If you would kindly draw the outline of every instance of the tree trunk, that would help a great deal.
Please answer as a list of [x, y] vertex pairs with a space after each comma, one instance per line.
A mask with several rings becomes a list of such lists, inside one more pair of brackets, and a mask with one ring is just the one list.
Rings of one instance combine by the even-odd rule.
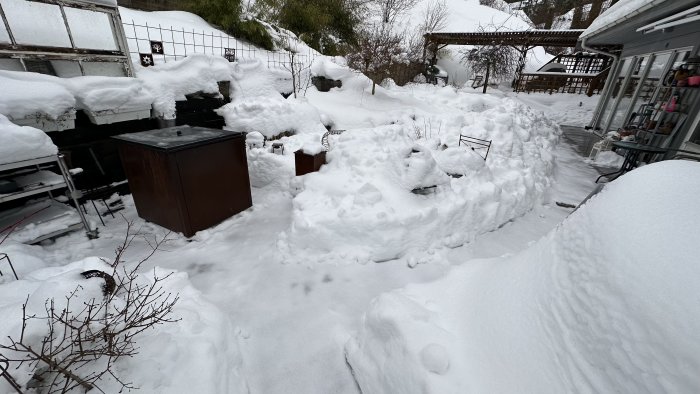
[[490, 62], [487, 62], [486, 66], [486, 71], [485, 80], [482, 93], [486, 93], [489, 80], [490, 68]]
[[372, 81], [372, 93], [370, 94], [374, 95], [375, 94], [375, 90], [376, 82]]

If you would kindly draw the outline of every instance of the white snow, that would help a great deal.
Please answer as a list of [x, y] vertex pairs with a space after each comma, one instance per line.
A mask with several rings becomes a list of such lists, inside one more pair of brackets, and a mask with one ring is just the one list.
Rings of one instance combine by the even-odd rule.
[[18, 126], [9, 121], [8, 118], [0, 114], [0, 164], [4, 164], [41, 157], [49, 156], [57, 154], [58, 150], [46, 133], [38, 129], [27, 126]]
[[[225, 392], [245, 392], [245, 380], [236, 374], [242, 360], [235, 357], [238, 352], [230, 321], [220, 310], [203, 298], [201, 293], [192, 287], [186, 273], [175, 273], [161, 283], [165, 294], [178, 295], [180, 299], [175, 305], [172, 318], [181, 320], [176, 323], [158, 325], [143, 332], [138, 340], [138, 355], [119, 359], [113, 369], [128, 381], [139, 381], [139, 388], [147, 392], [188, 393], [194, 391], [206, 393]], [[12, 255], [14, 265], [23, 279], [0, 285], [0, 315], [13, 318], [0, 318], [0, 332], [3, 338], [11, 337], [18, 339], [21, 327], [21, 304], [27, 300], [27, 315], [45, 316], [45, 301], [53, 299], [58, 310], [66, 305], [65, 297], [77, 289], [75, 298], [71, 304], [74, 314], [84, 307], [81, 301], [102, 298], [102, 278], [82, 279], [80, 272], [96, 269], [109, 273], [115, 272], [103, 259], [92, 257], [68, 264], [34, 271], [27, 275], [25, 265], [41, 266], [36, 248], [11, 244], [2, 246], [2, 250]], [[45, 335], [45, 322], [35, 319], [27, 325], [25, 337], [38, 339]], [[152, 283], [154, 277], [164, 277], [172, 271], [157, 268], [139, 275], [137, 282], [143, 285]], [[31, 369], [25, 364], [10, 373], [23, 386], [32, 376]], [[104, 392], [120, 392], [120, 387], [112, 377], [106, 376], [98, 383]], [[0, 390], [5, 390], [4, 381], [0, 385]], [[82, 367], [79, 373], [86, 373], [86, 369]]]
[[620, 24], [629, 19], [653, 7], [663, 4], [666, 0], [620, 0], [597, 17], [585, 31], [580, 36], [581, 39], [592, 36], [613, 26]]
[[231, 64], [222, 57], [208, 55], [194, 54], [184, 59], [146, 68], [135, 65], [137, 78], [119, 77], [85, 76], [70, 78], [63, 78], [30, 72], [0, 71], [0, 83], [7, 88], [7, 95], [0, 96], [0, 113], [12, 118], [18, 118], [37, 113], [48, 115], [51, 118], [55, 118], [72, 108], [82, 109], [95, 112], [108, 110], [124, 111], [154, 107], [155, 115], [168, 119], [175, 118], [175, 100], [184, 100], [186, 94], [199, 92], [219, 94], [218, 81], [227, 81], [231, 79]]
[[186, 94], [202, 91], [206, 93], [219, 93], [217, 81], [227, 81], [231, 79], [231, 65], [227, 60], [221, 57], [197, 54], [193, 54], [182, 60], [166, 63], [153, 67], [134, 66], [138, 79], [142, 81], [146, 90], [154, 97], [153, 107], [156, 114], [166, 119], [175, 119], [175, 100], [185, 100]]
[[435, 282], [385, 294], [373, 301], [357, 337], [347, 344], [347, 358], [363, 392], [440, 393], [465, 392], [632, 392], [636, 393], [689, 392], [700, 391], [700, 379], [695, 372], [700, 366], [700, 300], [694, 285], [700, 273], [692, 237], [700, 231], [700, 213], [694, 197], [700, 193], [699, 163], [672, 161], [645, 166], [616, 180], [538, 243], [516, 256], [466, 262]]
[[233, 65], [231, 88], [231, 102], [216, 111], [225, 118], [227, 126], [230, 130], [249, 132], [259, 132], [269, 138], [285, 133], [297, 134], [295, 133], [325, 132], [320, 113], [302, 97], [284, 99], [276, 87], [274, 73], [269, 71], [259, 60], [251, 60]]
[[[383, 84], [373, 96], [369, 79], [344, 67], [342, 59], [323, 58], [301, 73], [297, 98], [279, 95], [291, 91], [288, 71], [263, 66], [265, 61], [246, 59], [231, 64], [219, 57], [198, 55], [148, 68], [137, 67], [137, 77], [125, 84], [123, 79], [68, 79], [58, 82], [47, 76], [0, 74], [3, 81], [35, 82], [58, 100], [32, 102], [28, 92], [17, 89], [18, 106], [0, 98], [7, 112], [58, 115], [73, 108], [99, 108], [103, 105], [150, 105], [165, 118], [173, 116], [174, 101], [198, 90], [218, 94], [217, 80], [229, 80], [232, 102], [219, 110], [230, 129], [247, 132], [247, 155], [254, 207], [188, 239], [178, 234], [146, 263], [139, 279], [178, 270], [166, 283], [167, 290], [181, 295], [175, 313], [183, 320], [148, 332], [140, 343], [142, 354], [121, 364], [118, 369], [148, 393], [357, 393], [358, 382], [364, 392], [509, 392], [630, 391], [698, 391], [693, 371], [698, 369], [697, 296], [691, 291], [696, 269], [684, 260], [692, 251], [686, 235], [696, 233], [697, 209], [686, 202], [699, 191], [688, 164], [648, 165], [621, 178], [559, 226], [571, 211], [554, 202], [579, 203], [593, 188], [597, 173], [560, 140], [557, 123], [585, 125], [597, 98], [574, 95], [515, 94], [492, 89], [485, 95], [468, 88]], [[126, 232], [125, 219], [106, 217], [98, 239], [89, 240], [79, 231], [38, 247], [26, 247], [8, 238], [0, 248], [12, 258], [21, 280], [8, 277], [6, 262], [0, 260], [0, 338], [17, 331], [16, 316], [28, 294], [38, 303], [76, 288], [79, 269], [104, 266], [94, 256], [111, 257]], [[123, 257], [129, 265], [150, 252], [149, 241], [167, 230], [138, 218], [132, 197], [124, 195], [124, 216], [143, 237], [136, 237]], [[344, 133], [330, 136], [327, 162], [318, 172], [295, 178], [294, 152], [299, 149], [319, 152], [326, 124]], [[187, 13], [146, 13], [121, 9], [157, 23], [181, 20], [184, 27], [204, 22]], [[343, 83], [325, 94], [308, 85], [309, 75], [325, 75]], [[460, 134], [493, 141], [486, 161], [484, 150], [458, 143]], [[283, 152], [272, 153], [270, 137], [282, 134]], [[14, 370], [22, 383], [30, 379], [26, 367]], [[25, 131], [1, 116], [0, 123], [15, 132]], [[458, 4], [467, 8], [482, 7], [472, 0]], [[98, 289], [88, 280], [85, 295]], [[556, 226], [557, 230], [533, 246], [536, 241]], [[112, 382], [105, 382], [107, 392], [117, 391]], [[9, 389], [0, 378], [0, 393]]]
[[615, 167], [619, 168], [622, 164], [624, 160], [624, 156], [612, 151], [600, 151], [593, 162], [600, 166]]
[[70, 78], [61, 78], [49, 75], [28, 72], [6, 71], [0, 71], [0, 84], [9, 87], [9, 94], [0, 98], [0, 113], [12, 118], [18, 118], [37, 113], [47, 115], [51, 118], [55, 118], [73, 108], [95, 111], [111, 110], [115, 111], [149, 107], [154, 100], [154, 94], [144, 88], [144, 82], [136, 78], [118, 77], [85, 76]]

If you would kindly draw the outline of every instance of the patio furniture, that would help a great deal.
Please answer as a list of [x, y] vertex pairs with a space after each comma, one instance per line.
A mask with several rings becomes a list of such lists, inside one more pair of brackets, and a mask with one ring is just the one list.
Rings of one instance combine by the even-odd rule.
[[636, 167], [642, 153], [653, 155], [666, 153], [668, 149], [645, 145], [632, 142], [616, 141], [612, 143], [613, 147], [626, 150], [624, 160], [619, 170], [613, 172], [600, 175], [595, 182], [597, 183], [603, 177], [608, 177], [612, 175], [616, 175], [611, 181], [623, 174], [636, 168]]
[[[486, 140], [468, 136], [466, 135], [460, 134], [458, 146], [460, 146], [463, 144], [469, 147], [473, 151], [478, 154], [486, 161], [489, 153], [492, 140]], [[477, 150], [481, 151], [485, 150], [485, 154], [482, 155], [479, 151], [478, 153]]]

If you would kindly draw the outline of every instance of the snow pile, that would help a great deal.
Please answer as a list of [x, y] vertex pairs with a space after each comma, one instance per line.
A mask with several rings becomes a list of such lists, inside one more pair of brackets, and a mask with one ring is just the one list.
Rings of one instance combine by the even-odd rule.
[[19, 126], [9, 121], [6, 116], [0, 114], [0, 164], [8, 163], [53, 155], [57, 154], [58, 150], [46, 133], [38, 129], [27, 126]]
[[624, 161], [624, 156], [612, 151], [602, 151], [597, 154], [594, 163], [600, 166], [613, 167], [620, 167]]
[[694, 238], [700, 230], [700, 210], [695, 199], [700, 191], [699, 162], [668, 161], [642, 167], [613, 182], [540, 242], [516, 256], [467, 262], [435, 283], [412, 286], [377, 297], [365, 316], [358, 336], [346, 345], [347, 359], [363, 393], [537, 392], [541, 393], [588, 392], [660, 393], [700, 391], [700, 296], [696, 290], [700, 272]]
[[[204, 300], [200, 292], [192, 287], [185, 273], [175, 273], [161, 283], [165, 294], [179, 295], [179, 299], [174, 308], [172, 318], [182, 319], [177, 322], [158, 325], [140, 334], [136, 339], [138, 354], [132, 357], [119, 359], [113, 367], [120, 377], [149, 393], [189, 393], [194, 390], [205, 393], [225, 392], [240, 393], [247, 392], [244, 381], [238, 374], [241, 362], [231, 324], [218, 308]], [[75, 297], [69, 306], [77, 312], [92, 299], [102, 299], [102, 278], [85, 279], [79, 274], [84, 271], [97, 269], [110, 273], [114, 270], [100, 258], [92, 257], [64, 266], [40, 269], [27, 275], [20, 274], [22, 279], [3, 284], [0, 288], [0, 314], [5, 317], [0, 322], [0, 336], [6, 345], [8, 336], [18, 339], [21, 328], [21, 305], [27, 300], [27, 313], [44, 317], [46, 300], [53, 299], [58, 310], [66, 305], [66, 296], [76, 290]], [[36, 254], [37, 249], [18, 245], [1, 245], [0, 250], [9, 253], [16, 266], [24, 271], [23, 265], [28, 261], [37, 267], [43, 264]], [[46, 325], [42, 320], [29, 321], [25, 335], [29, 342], [38, 342], [45, 335]], [[22, 386], [31, 379], [32, 374], [27, 365], [18, 366], [11, 363], [11, 374]], [[143, 285], [151, 285], [154, 276], [165, 277], [170, 271], [157, 268], [137, 277], [137, 281]], [[120, 390], [118, 383], [109, 377], [104, 377], [98, 384], [104, 392], [116, 392]], [[0, 380], [0, 392], [10, 392], [10, 388], [4, 380]], [[87, 374], [92, 367], [88, 365], [72, 372]]]
[[182, 60], [167, 63], [152, 67], [141, 67], [135, 66], [136, 75], [143, 83], [149, 93], [153, 95], [153, 108], [156, 114], [166, 119], [175, 119], [175, 100], [185, 100], [185, 95], [201, 91], [205, 93], [219, 93], [218, 81], [227, 81], [231, 79], [231, 65], [226, 59], [216, 56], [193, 54]]
[[[464, 95], [480, 112], [467, 112], [462, 115], [444, 116], [443, 130], [429, 139], [427, 130], [416, 130], [416, 124], [407, 116], [394, 125], [365, 129], [349, 130], [337, 137], [326, 156], [328, 163], [317, 172], [300, 178], [299, 192], [294, 198], [292, 227], [280, 236], [279, 248], [290, 255], [288, 261], [309, 254], [319, 255], [321, 260], [360, 261], [381, 261], [396, 258], [411, 251], [461, 245], [481, 233], [495, 229], [504, 223], [530, 210], [540, 198], [551, 180], [553, 158], [551, 152], [559, 132], [556, 125], [513, 100], [488, 97], [488, 109], [481, 108], [484, 98], [476, 95]], [[484, 150], [472, 150], [466, 146], [458, 146], [460, 133], [487, 140], [494, 140], [487, 160], [483, 161]]]
[[[61, 78], [49, 75], [28, 72], [0, 71], [0, 84], [11, 87], [11, 95], [0, 98], [0, 113], [12, 118], [20, 118], [30, 114], [41, 113], [55, 118], [73, 108], [82, 109], [94, 112], [108, 110], [127, 110], [146, 107], [150, 106], [154, 99], [154, 92], [147, 90], [141, 80], [135, 78], [117, 77], [86, 76], [70, 78]], [[43, 95], [46, 91], [48, 96]]]
[[184, 59], [146, 68], [134, 65], [137, 78], [119, 77], [85, 76], [70, 78], [64, 78], [29, 72], [0, 71], [0, 85], [9, 87], [9, 93], [0, 97], [0, 113], [12, 118], [19, 118], [39, 112], [54, 118], [73, 108], [95, 112], [108, 110], [121, 111], [148, 108], [152, 105], [156, 115], [168, 119], [175, 118], [175, 100], [185, 100], [185, 94], [200, 92], [219, 94], [218, 81], [227, 81], [231, 79], [230, 63], [223, 58], [216, 56], [194, 54]]
[[0, 84], [3, 90], [0, 102], [0, 114], [17, 119], [38, 113], [45, 114], [54, 120], [75, 106], [76, 101], [72, 93], [65, 87], [59, 84], [47, 83], [41, 80], [41, 74], [36, 74], [37, 80], [18, 79], [19, 75], [25, 73], [16, 72], [0, 71]]
[[316, 132], [323, 133], [325, 129], [321, 121], [321, 114], [304, 98], [282, 97], [276, 88], [274, 75], [259, 61], [251, 61], [233, 65], [231, 102], [216, 111], [225, 118], [227, 128], [237, 131], [250, 132], [254, 131], [262, 133], [265, 137], [270, 138], [286, 133], [290, 134]]
[[247, 153], [247, 157], [250, 181], [253, 187], [260, 188], [273, 184], [279, 188], [283, 189], [287, 188], [290, 178], [294, 176], [294, 164], [292, 155], [280, 155], [274, 154], [263, 148], [250, 148]]

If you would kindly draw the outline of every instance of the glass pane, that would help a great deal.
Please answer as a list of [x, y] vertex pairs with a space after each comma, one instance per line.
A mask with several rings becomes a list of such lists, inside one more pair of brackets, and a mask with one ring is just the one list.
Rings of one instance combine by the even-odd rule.
[[70, 30], [75, 44], [77, 48], [109, 50], [115, 50], [117, 49], [108, 14], [101, 12], [92, 11], [68, 7], [64, 7]]
[[612, 121], [610, 125], [610, 130], [616, 130], [624, 125], [626, 120], [625, 116], [632, 104], [632, 98], [637, 88], [641, 81], [641, 77], [649, 61], [650, 56], [643, 56], [637, 60], [633, 68], [633, 71], [629, 83], [622, 93], [622, 97], [613, 115]]
[[66, 28], [59, 7], [56, 5], [18, 0], [0, 0], [15, 40], [19, 44], [60, 47], [71, 47], [70, 42]]
[[6, 27], [1, 18], [0, 19], [0, 43], [11, 43]]
[[[600, 118], [602, 121], [600, 125], [603, 127], [605, 126], [610, 115], [613, 106], [619, 93], [622, 88], [622, 84], [630, 69], [633, 60], [630, 56], [630, 58], [621, 59], [622, 63], [617, 78], [613, 79], [614, 86], [611, 91], [611, 95], [609, 100], [605, 108], [604, 108]], [[606, 132], [609, 130], [605, 130]]]
[[639, 103], [645, 102], [649, 102], [652, 98], [658, 87], [662, 84], [664, 76], [664, 72], [671, 56], [671, 52], [664, 53], [655, 55], [650, 68], [647, 78], [643, 81], [638, 100]]

